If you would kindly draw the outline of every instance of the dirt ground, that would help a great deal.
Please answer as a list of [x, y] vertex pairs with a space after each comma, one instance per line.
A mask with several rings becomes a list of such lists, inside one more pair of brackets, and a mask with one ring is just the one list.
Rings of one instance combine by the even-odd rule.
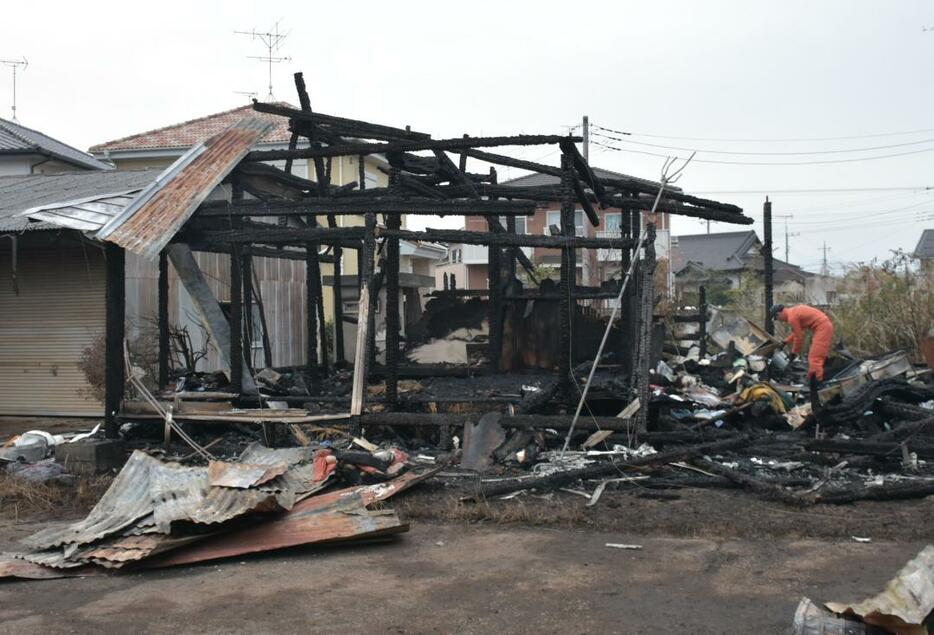
[[[783, 633], [788, 631], [797, 601], [805, 594], [818, 601], [855, 600], [880, 589], [886, 580], [924, 545], [920, 542], [858, 544], [848, 541], [669, 538], [587, 530], [417, 522], [409, 533], [392, 542], [349, 547], [309, 548], [213, 564], [112, 577], [7, 583], [0, 585], [0, 633], [184, 632], [325, 633], [343, 632], [406, 633]], [[626, 551], [605, 547], [606, 542], [642, 544], [640, 551]]]

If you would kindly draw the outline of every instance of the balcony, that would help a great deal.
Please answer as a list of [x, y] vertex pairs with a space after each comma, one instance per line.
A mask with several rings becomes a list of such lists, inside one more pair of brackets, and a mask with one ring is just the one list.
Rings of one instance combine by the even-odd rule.
[[[599, 248], [597, 251], [597, 258], [598, 262], [605, 262], [609, 261], [618, 263], [621, 258], [621, 249], [613, 249]], [[622, 234], [620, 230], [610, 230], [608, 231], [596, 231], [596, 238], [620, 238]]]
[[[462, 262], [467, 265], [488, 264], [488, 247], [481, 245], [462, 245]], [[531, 260], [533, 247], [521, 247], [522, 252]]]

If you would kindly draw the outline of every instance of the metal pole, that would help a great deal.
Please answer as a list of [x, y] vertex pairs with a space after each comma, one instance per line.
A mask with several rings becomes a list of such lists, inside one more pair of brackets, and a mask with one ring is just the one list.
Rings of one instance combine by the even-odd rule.
[[582, 136], [583, 140], [582, 145], [582, 153], [584, 160], [589, 162], [589, 117], [584, 114], [582, 122]]
[[772, 206], [767, 196], [764, 205], [764, 215], [763, 219], [764, 227], [764, 243], [762, 249], [762, 253], [764, 260], [764, 277], [765, 311], [764, 321], [766, 330], [769, 334], [774, 334], [774, 327], [771, 316], [771, 309], [773, 305], [773, 253], [772, 230]]

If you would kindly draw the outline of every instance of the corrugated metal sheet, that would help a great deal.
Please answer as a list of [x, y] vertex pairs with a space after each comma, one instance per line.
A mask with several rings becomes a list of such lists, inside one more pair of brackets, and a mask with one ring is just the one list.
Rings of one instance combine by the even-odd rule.
[[98, 231], [126, 208], [141, 190], [137, 189], [128, 191], [89, 197], [60, 203], [35, 207], [24, 211], [21, 215], [35, 221], [45, 222], [55, 226], [82, 231]]
[[55, 228], [53, 224], [31, 221], [21, 213], [36, 207], [130, 191], [137, 191], [151, 184], [162, 171], [155, 169], [143, 170], [125, 170], [74, 172], [46, 175], [0, 176], [0, 231], [20, 231]]
[[18, 250], [17, 283], [19, 293], [15, 294], [11, 280], [11, 254], [9, 241], [0, 242], [0, 415], [38, 415], [99, 416], [103, 414], [102, 405], [88, 395], [90, 387], [78, 365], [83, 351], [104, 329], [104, 262], [100, 250], [94, 247], [49, 246], [38, 248], [20, 246]]
[[69, 544], [87, 544], [125, 529], [141, 518], [153, 513], [153, 503], [150, 493], [153, 470], [163, 464], [137, 449], [130, 457], [111, 485], [85, 519], [62, 527], [55, 527], [44, 529], [22, 540], [23, 544], [35, 549], [49, 549]]
[[188, 152], [171, 166], [117, 218], [98, 232], [97, 237], [120, 245], [130, 251], [149, 257], [155, 257], [212, 191], [273, 125], [269, 122], [251, 117], [243, 120]]

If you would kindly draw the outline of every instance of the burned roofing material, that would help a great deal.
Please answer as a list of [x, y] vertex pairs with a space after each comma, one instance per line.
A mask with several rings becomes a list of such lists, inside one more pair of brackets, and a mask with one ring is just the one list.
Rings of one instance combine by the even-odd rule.
[[0, 118], [0, 155], [37, 154], [60, 160], [88, 170], [111, 170], [114, 166], [103, 162], [86, 153], [38, 131], [28, 128], [17, 123]]
[[211, 193], [255, 144], [274, 126], [270, 123], [256, 118], [245, 118], [223, 132], [200, 144], [181, 157], [148, 187], [116, 218], [98, 232], [97, 237], [116, 243], [128, 250], [154, 258], [196, 209]]

